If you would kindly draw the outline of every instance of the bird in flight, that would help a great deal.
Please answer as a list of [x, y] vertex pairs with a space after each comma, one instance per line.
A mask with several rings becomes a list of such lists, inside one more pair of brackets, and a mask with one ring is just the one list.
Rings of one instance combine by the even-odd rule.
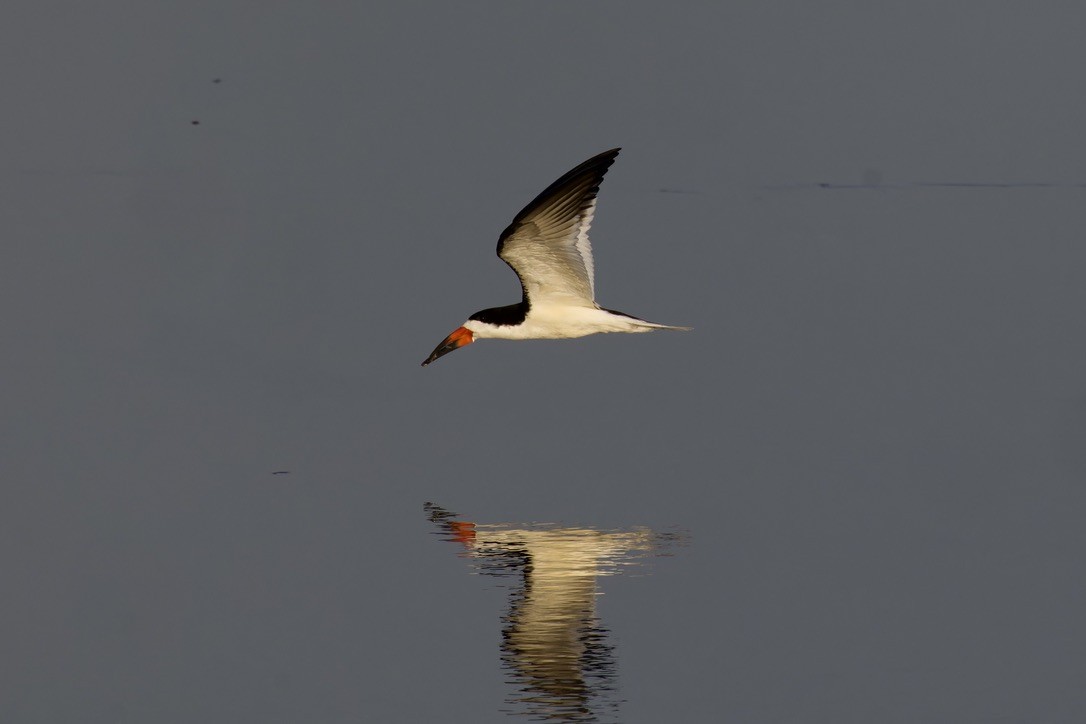
[[499, 237], [496, 254], [518, 275], [523, 295], [520, 303], [478, 311], [445, 338], [421, 365], [427, 365], [442, 356], [479, 339], [548, 339], [575, 338], [597, 333], [616, 332], [640, 333], [658, 329], [687, 330], [691, 328], [654, 323], [624, 313], [602, 308], [595, 301], [593, 256], [588, 234], [594, 215], [599, 188], [605, 174], [621, 150], [616, 148], [592, 157], [563, 175], [520, 211]]

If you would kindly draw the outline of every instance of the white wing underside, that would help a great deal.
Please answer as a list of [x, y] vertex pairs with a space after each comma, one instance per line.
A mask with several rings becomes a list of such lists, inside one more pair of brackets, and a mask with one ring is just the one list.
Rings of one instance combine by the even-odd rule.
[[596, 207], [596, 196], [604, 175], [614, 161], [620, 149], [612, 149], [586, 161], [562, 176], [524, 208], [499, 238], [498, 255], [514, 269], [520, 279], [529, 304], [533, 307], [541, 305], [595, 307], [594, 263], [589, 234]]
[[594, 306], [594, 262], [588, 234], [596, 206], [594, 198], [581, 212], [564, 219], [556, 219], [544, 212], [532, 220], [523, 222], [511, 236], [506, 239], [500, 255], [517, 273], [532, 304], [546, 303], [585, 306]]

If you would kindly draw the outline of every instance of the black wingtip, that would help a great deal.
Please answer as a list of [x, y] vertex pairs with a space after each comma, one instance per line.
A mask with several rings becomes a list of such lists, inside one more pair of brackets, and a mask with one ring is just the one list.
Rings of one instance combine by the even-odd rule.
[[600, 153], [590, 158], [574, 169], [570, 171], [568, 175], [575, 175], [575, 173], [590, 167], [594, 167], [598, 165], [605, 164], [604, 169], [609, 168], [621, 151], [621, 147], [616, 147]]
[[621, 150], [621, 146], [599, 153], [582, 162], [558, 179], [546, 190], [538, 196], [544, 196], [547, 192], [563, 186], [571, 180], [589, 172], [595, 174], [600, 180], [613, 163]]
[[581, 188], [585, 199], [594, 198], [605, 175], [621, 150], [620, 146], [597, 154], [586, 160], [564, 174], [541, 192], [514, 217], [512, 222], [499, 237], [497, 252], [500, 257], [503, 242], [517, 227], [522, 221], [541, 206], [547, 204], [555, 195], [573, 188]]

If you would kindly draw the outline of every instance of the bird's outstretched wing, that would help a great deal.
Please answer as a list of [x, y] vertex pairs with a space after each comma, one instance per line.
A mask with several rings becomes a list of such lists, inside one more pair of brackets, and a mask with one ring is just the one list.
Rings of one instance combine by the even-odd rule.
[[621, 150], [616, 148], [589, 159], [565, 174], [542, 192], [518, 214], [500, 236], [497, 248], [498, 256], [510, 266], [520, 279], [526, 303], [545, 301], [549, 303], [582, 306], [594, 306], [594, 263], [588, 234], [594, 214], [599, 187], [605, 174]]

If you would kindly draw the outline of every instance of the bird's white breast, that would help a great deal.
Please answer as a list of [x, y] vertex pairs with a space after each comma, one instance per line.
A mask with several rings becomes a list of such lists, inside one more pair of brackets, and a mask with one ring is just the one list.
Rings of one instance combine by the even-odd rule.
[[639, 320], [612, 313], [595, 307], [556, 305], [533, 305], [522, 323], [517, 325], [495, 325], [475, 320], [466, 321], [463, 326], [472, 331], [475, 338], [522, 339], [551, 339], [576, 338], [598, 333], [617, 332], [647, 332], [654, 328]]

